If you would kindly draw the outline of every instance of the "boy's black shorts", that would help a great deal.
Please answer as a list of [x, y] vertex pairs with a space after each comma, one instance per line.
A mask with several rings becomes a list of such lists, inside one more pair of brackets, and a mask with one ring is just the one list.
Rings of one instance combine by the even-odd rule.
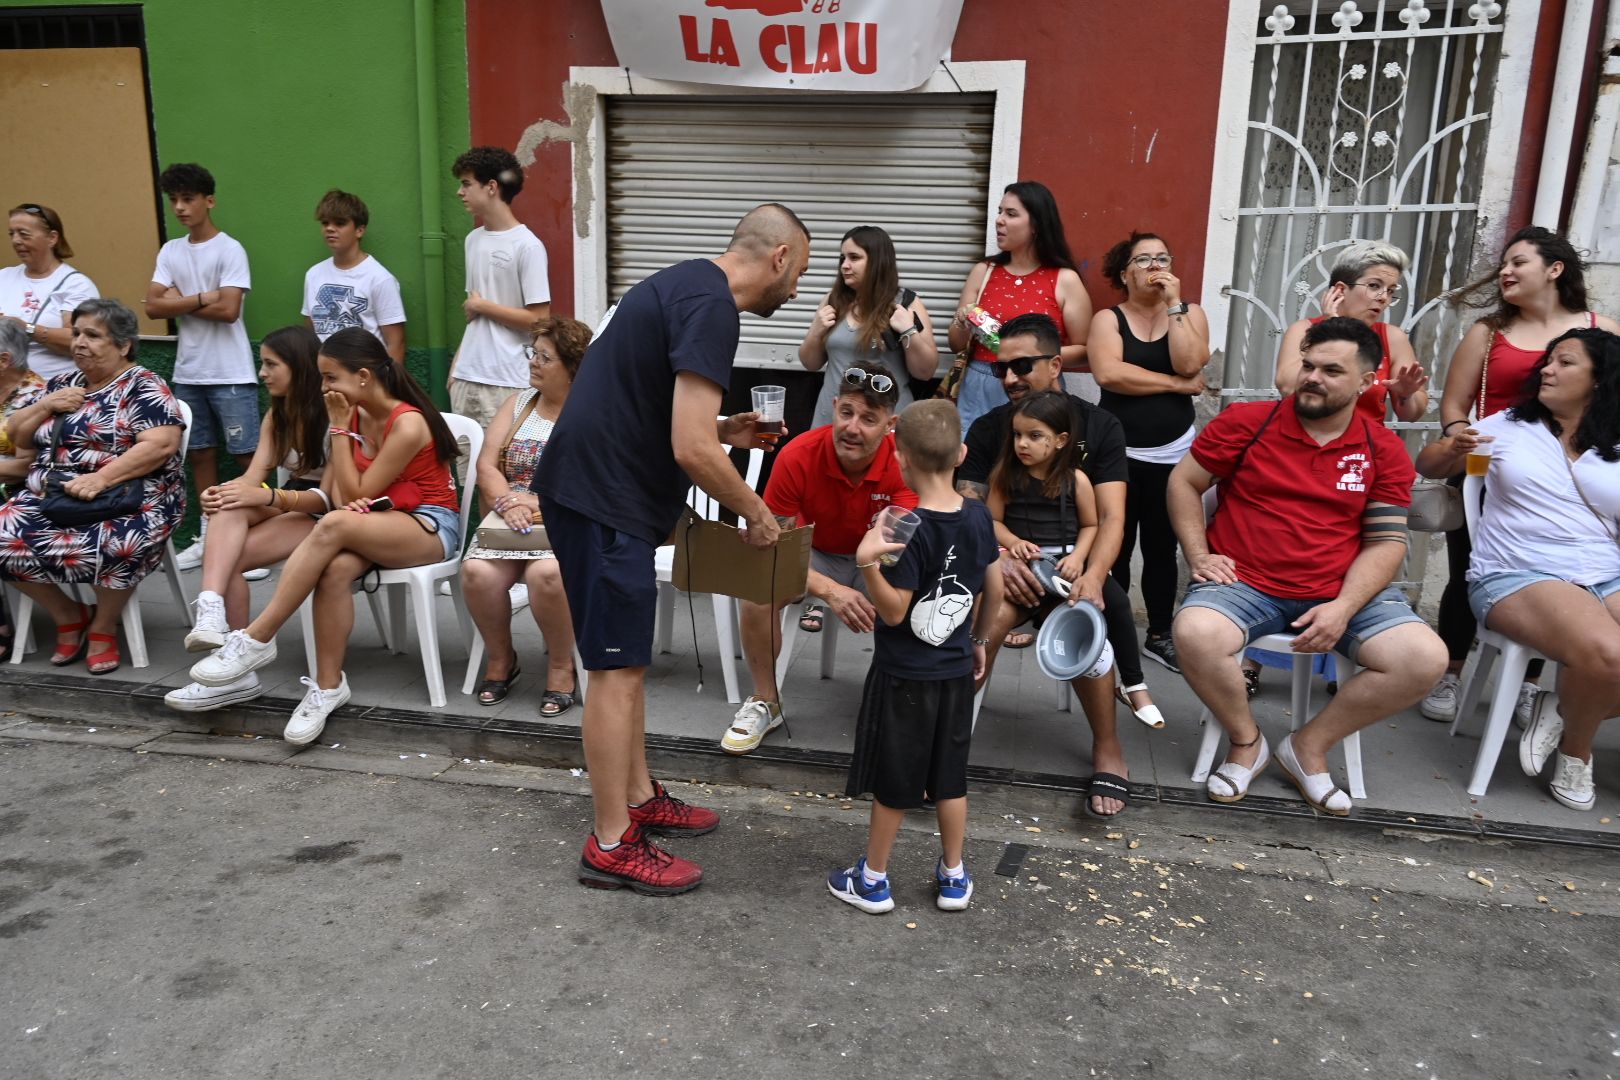
[[916, 681], [894, 677], [873, 666], [867, 677], [857, 724], [856, 743], [845, 793], [853, 797], [870, 792], [877, 802], [894, 809], [915, 809], [922, 805], [925, 795], [936, 802], [966, 796], [966, 772], [971, 740], [974, 682], [971, 674], [944, 680]]

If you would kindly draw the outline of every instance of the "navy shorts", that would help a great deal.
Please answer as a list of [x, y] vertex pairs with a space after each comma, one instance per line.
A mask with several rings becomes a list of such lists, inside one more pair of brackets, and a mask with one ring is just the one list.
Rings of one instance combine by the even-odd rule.
[[541, 499], [545, 529], [557, 559], [580, 654], [586, 671], [647, 667], [651, 664], [657, 595], [654, 545], [594, 520], [549, 499]]

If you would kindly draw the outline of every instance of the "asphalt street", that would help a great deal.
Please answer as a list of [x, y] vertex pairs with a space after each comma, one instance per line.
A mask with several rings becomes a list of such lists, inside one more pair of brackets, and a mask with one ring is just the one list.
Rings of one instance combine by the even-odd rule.
[[[968, 861], [978, 889], [967, 913], [936, 911], [929, 886], [936, 843], [928, 817], [913, 817], [892, 865], [898, 909], [875, 918], [836, 902], [822, 884], [827, 870], [861, 852], [865, 806], [818, 792], [672, 786], [723, 811], [718, 833], [669, 845], [706, 866], [706, 884], [686, 897], [659, 899], [581, 889], [572, 876], [589, 818], [584, 779], [561, 772], [403, 754], [314, 749], [289, 760], [272, 741], [196, 736], [156, 746], [131, 729], [10, 721], [0, 733], [0, 1075], [8, 1079], [619, 1076], [1326, 1077], [1500, 1078], [1620, 1076], [1620, 864], [1603, 852], [1390, 835], [1311, 822], [1141, 806], [1115, 826], [1077, 818], [1074, 800], [1007, 788], [974, 795]], [[993, 872], [1010, 842], [1029, 848], [1015, 878]]]

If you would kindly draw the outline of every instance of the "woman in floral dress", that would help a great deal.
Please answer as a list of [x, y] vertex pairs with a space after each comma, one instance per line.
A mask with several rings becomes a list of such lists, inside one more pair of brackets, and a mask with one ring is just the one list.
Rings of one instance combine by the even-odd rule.
[[[74, 663], [88, 651], [87, 666], [93, 675], [113, 671], [121, 664], [116, 631], [124, 605], [141, 580], [160, 564], [165, 544], [185, 510], [185, 490], [179, 451], [184, 420], [171, 390], [161, 377], [135, 363], [138, 324], [134, 313], [115, 300], [89, 300], [79, 306], [72, 315], [72, 355], [77, 370], [49, 380], [44, 397], [11, 415], [7, 431], [13, 444], [38, 447], [24, 490], [0, 507], [0, 574], [50, 613], [57, 626], [57, 646], [49, 661], [57, 667]], [[79, 474], [62, 487], [66, 495], [87, 501], [128, 480], [140, 482], [141, 504], [135, 512], [82, 526], [57, 525], [41, 511], [46, 473], [54, 468]], [[59, 587], [63, 584], [91, 584], [97, 603], [87, 607]], [[58, 416], [62, 418], [60, 446], [53, 455], [52, 438]]]
[[[520, 668], [511, 633], [512, 606], [509, 593], [514, 583], [527, 583], [532, 610], [548, 649], [548, 671], [539, 715], [546, 720], [560, 715], [574, 705], [578, 689], [573, 661], [574, 633], [558, 566], [551, 551], [487, 549], [474, 542], [465, 557], [461, 578], [467, 606], [488, 650], [485, 677], [476, 690], [480, 705], [492, 706], [504, 701]], [[478, 487], [482, 501], [519, 533], [541, 523], [538, 500], [531, 488], [544, 446], [565, 402], [591, 337], [590, 328], [570, 318], [551, 318], [537, 324], [532, 345], [528, 347], [531, 387], [505, 400], [492, 421], [477, 464]]]

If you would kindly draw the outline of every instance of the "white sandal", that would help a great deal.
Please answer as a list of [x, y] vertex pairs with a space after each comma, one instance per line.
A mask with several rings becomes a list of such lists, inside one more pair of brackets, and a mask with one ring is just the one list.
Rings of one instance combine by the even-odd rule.
[[1122, 686], [1116, 682], [1116, 696], [1120, 702], [1126, 706], [1136, 718], [1150, 728], [1157, 730], [1165, 727], [1165, 719], [1156, 704], [1150, 703], [1140, 708], [1135, 707], [1128, 698], [1131, 693], [1148, 691], [1147, 683], [1143, 682], [1130, 686]]
[[1353, 805], [1350, 796], [1335, 784], [1329, 772], [1307, 774], [1300, 765], [1292, 747], [1291, 734], [1280, 742], [1276, 752], [1279, 767], [1298, 790], [1307, 803], [1314, 809], [1333, 816], [1349, 816]]
[[1549, 789], [1554, 798], [1565, 806], [1578, 811], [1590, 811], [1595, 806], [1595, 788], [1593, 776], [1593, 763], [1595, 759], [1586, 761], [1558, 752], [1552, 777], [1549, 782]]
[[[1271, 758], [1270, 749], [1262, 733], [1256, 735], [1261, 748], [1253, 766], [1246, 766], [1230, 761], [1225, 762], [1211, 774], [1206, 782], [1206, 792], [1210, 800], [1225, 804], [1237, 803], [1245, 798], [1252, 780], [1265, 769]], [[1217, 779], [1229, 788], [1231, 792], [1216, 792], [1214, 785]], [[1245, 748], [1251, 743], [1236, 747]]]

